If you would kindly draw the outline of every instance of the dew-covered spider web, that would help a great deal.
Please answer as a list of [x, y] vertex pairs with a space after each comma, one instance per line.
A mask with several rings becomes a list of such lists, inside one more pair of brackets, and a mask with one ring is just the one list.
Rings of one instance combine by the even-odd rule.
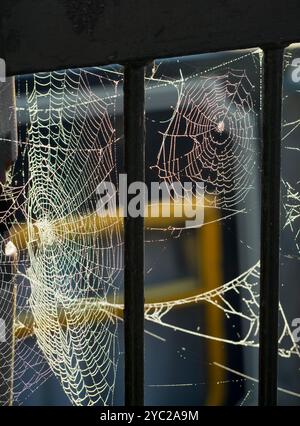
[[284, 57], [284, 75], [282, 105], [282, 145], [281, 184], [282, 206], [281, 259], [280, 270], [281, 284], [280, 303], [282, 311], [285, 313], [286, 322], [290, 327], [298, 356], [291, 359], [289, 365], [285, 365], [283, 358], [279, 362], [279, 384], [287, 386], [287, 377], [290, 377], [289, 386], [298, 390], [299, 376], [291, 372], [299, 372], [299, 335], [295, 326], [295, 320], [300, 322], [299, 307], [299, 287], [298, 283], [299, 269], [299, 200], [299, 141], [299, 98], [300, 92], [299, 79], [294, 77], [299, 76], [299, 45], [291, 45], [285, 50]]
[[183, 81], [177, 85], [178, 89], [178, 98], [172, 118], [162, 136], [162, 142], [157, 161], [157, 165], [159, 177], [170, 182], [186, 180], [201, 181], [206, 184], [207, 193], [213, 192], [215, 204], [224, 208], [235, 208], [244, 198], [252, 187], [253, 171], [256, 165], [256, 152], [253, 146], [253, 142], [256, 137], [254, 128], [255, 122], [255, 114], [252, 95], [253, 87], [245, 69], [225, 67], [220, 74], [195, 76]]
[[[91, 298], [114, 303], [118, 286], [117, 278], [121, 270], [121, 248], [122, 244], [119, 223], [95, 214], [96, 189], [100, 181], [113, 179], [116, 172], [116, 146], [118, 142], [113, 119], [115, 104], [120, 78], [111, 78], [109, 74], [93, 70], [73, 70], [36, 74], [27, 90], [27, 106], [30, 119], [25, 141], [21, 143], [22, 167], [26, 184], [16, 188], [4, 188], [5, 196], [10, 198], [10, 207], [4, 218], [8, 226], [8, 239], [19, 251], [16, 280], [18, 292], [18, 311], [16, 325], [19, 334], [26, 333], [27, 322], [26, 311], [30, 314], [32, 331], [37, 344], [27, 348], [20, 342], [21, 353], [16, 352], [15, 379], [15, 400], [18, 400], [19, 394], [39, 384], [49, 373], [49, 367], [59, 379], [65, 392], [74, 404], [111, 404], [117, 365], [117, 325], [112, 308], [99, 309], [96, 314], [82, 308], [82, 303]], [[34, 372], [28, 383], [24, 383], [23, 375], [28, 373], [27, 365], [32, 366]], [[101, 91], [101, 98], [94, 92], [93, 87]]]
[[296, 253], [292, 251], [293, 256], [299, 257], [299, 222], [300, 212], [299, 173], [293, 173], [297, 166], [300, 153], [299, 140], [300, 121], [299, 114], [299, 106], [300, 86], [298, 77], [299, 73], [299, 45], [292, 45], [285, 51], [284, 60], [284, 68], [285, 80], [283, 102], [282, 146], [283, 150], [283, 162], [284, 166], [288, 163], [290, 167], [283, 167], [282, 178], [282, 187], [283, 207], [284, 211], [283, 216], [283, 227], [292, 233], [296, 249]]
[[[15, 322], [11, 337], [15, 340], [13, 387], [13, 404], [21, 404], [53, 374], [73, 405], [113, 405], [119, 363], [122, 353], [119, 330], [122, 326], [124, 306], [122, 302], [123, 240], [122, 219], [109, 215], [96, 213], [97, 187], [103, 181], [115, 182], [122, 169], [123, 136], [122, 119], [122, 91], [123, 75], [120, 67], [95, 68], [57, 71], [16, 78], [19, 157], [2, 189], [1, 198], [1, 303], [9, 307], [15, 290]], [[159, 73], [164, 66], [157, 62], [146, 81], [147, 106], [158, 112], [166, 107], [154, 105], [158, 92], [168, 108], [165, 119], [146, 117], [155, 126], [151, 138], [154, 155], [146, 166], [156, 181], [170, 183], [187, 181], [204, 182], [206, 209], [219, 212], [217, 216], [206, 215], [203, 228], [214, 222], [227, 223], [234, 215], [248, 217], [254, 209], [246, 200], [256, 189], [255, 173], [259, 166], [260, 136], [259, 132], [260, 98], [256, 99], [261, 89], [261, 51], [251, 51], [196, 72], [188, 72], [183, 68], [172, 76]], [[218, 341], [225, 345], [256, 350], [258, 346], [259, 324], [259, 263], [254, 254], [242, 271], [226, 281], [222, 276], [213, 289], [195, 291], [188, 296], [147, 297], [145, 307], [145, 333], [159, 341], [164, 341], [165, 330], [206, 341]], [[200, 327], [180, 322], [180, 316], [174, 318], [182, 308], [210, 306], [220, 313], [223, 322], [234, 329], [230, 335], [209, 333]], [[150, 276], [161, 267], [158, 261], [168, 242], [181, 239], [186, 233], [183, 223], [155, 224], [149, 218], [146, 222], [146, 245], [161, 244], [155, 259], [151, 261], [146, 275]], [[299, 357], [299, 348], [295, 342], [284, 307], [280, 306], [279, 354], [281, 358]], [[245, 251], [255, 253], [254, 245], [240, 238], [239, 242]], [[296, 210], [289, 210], [286, 226], [292, 226], [296, 219]], [[245, 57], [249, 59], [254, 71], [250, 72], [242, 62]], [[7, 354], [1, 350], [3, 358], [11, 359], [10, 349], [6, 346]], [[9, 309], [3, 312], [6, 321], [12, 313]], [[3, 137], [0, 142], [4, 145], [9, 141]], [[7, 382], [12, 378], [4, 376], [1, 380]], [[152, 325], [163, 331], [153, 332]], [[237, 322], [243, 326], [234, 328]]]

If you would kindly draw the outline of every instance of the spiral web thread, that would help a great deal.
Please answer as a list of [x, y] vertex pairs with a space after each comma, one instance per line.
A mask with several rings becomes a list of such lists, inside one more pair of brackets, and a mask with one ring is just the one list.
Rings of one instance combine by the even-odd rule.
[[[117, 363], [117, 325], [112, 308], [108, 306], [96, 314], [81, 308], [88, 298], [95, 298], [100, 301], [115, 300], [117, 288], [117, 278], [121, 270], [121, 240], [119, 222], [113, 223], [104, 217], [95, 217], [96, 188], [101, 181], [112, 179], [115, 172], [115, 153], [117, 141], [113, 111], [119, 81], [98, 69], [91, 70], [72, 70], [35, 74], [33, 87], [28, 94], [28, 104], [30, 123], [26, 144], [29, 178], [25, 185], [14, 189], [5, 188], [5, 196], [11, 198], [11, 209], [2, 218], [11, 224], [10, 239], [20, 246], [20, 229], [14, 213], [21, 208], [26, 224], [26, 249], [20, 253], [17, 278], [18, 306], [30, 310], [34, 319], [34, 333], [38, 346], [28, 347], [21, 342], [20, 354], [17, 347], [15, 367], [15, 401], [19, 394], [18, 386], [23, 386], [20, 393], [42, 382], [49, 374], [48, 364], [60, 381], [66, 393], [74, 404], [112, 404]], [[27, 364], [35, 371], [28, 383], [24, 383], [28, 371]], [[95, 86], [105, 94], [100, 99], [93, 90]], [[89, 223], [88, 229], [82, 230], [82, 217]], [[22, 308], [22, 318], [16, 320], [27, 323]], [[106, 100], [105, 92], [108, 88], [110, 92]], [[16, 204], [22, 197], [23, 203]]]
[[178, 87], [178, 100], [171, 120], [163, 136], [156, 166], [160, 177], [168, 182], [180, 181], [188, 179], [195, 182], [200, 181], [205, 183], [207, 194], [213, 193], [214, 197], [214, 204], [225, 209], [235, 209], [253, 187], [252, 184], [256, 162], [254, 143], [257, 138], [254, 131], [256, 113], [254, 109], [252, 93], [254, 88], [244, 69], [234, 69], [226, 67], [219, 75], [201, 75], [197, 78], [190, 78]]

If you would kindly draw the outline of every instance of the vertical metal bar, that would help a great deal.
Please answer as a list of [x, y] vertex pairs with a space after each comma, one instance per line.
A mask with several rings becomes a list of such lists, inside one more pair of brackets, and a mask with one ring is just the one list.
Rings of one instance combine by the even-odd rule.
[[[125, 253], [124, 258], [124, 274], [125, 286], [124, 293], [125, 301], [124, 322], [125, 344], [125, 404], [131, 406], [141, 406], [144, 402], [144, 217], [132, 218], [128, 213], [124, 220]], [[125, 65], [124, 80], [124, 122], [125, 144], [125, 171], [127, 175], [127, 185], [137, 181], [144, 182], [145, 176], [145, 138], [144, 83], [145, 69], [144, 64], [134, 64]], [[128, 195], [127, 205], [133, 196]]]
[[277, 399], [278, 323], [279, 291], [279, 248], [280, 226], [280, 187], [281, 131], [282, 87], [283, 61], [283, 46], [272, 46], [264, 49], [264, 78], [263, 101], [263, 152], [262, 165], [261, 228], [261, 249], [260, 326], [259, 371], [259, 405], [266, 406], [276, 405]]

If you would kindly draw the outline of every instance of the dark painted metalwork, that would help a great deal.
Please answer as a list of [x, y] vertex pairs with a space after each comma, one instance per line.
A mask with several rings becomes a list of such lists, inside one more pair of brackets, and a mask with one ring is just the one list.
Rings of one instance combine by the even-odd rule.
[[207, 1], [191, 0], [187, 1], [177, 0], [44, 0], [1, 0], [0, 33], [0, 56], [6, 60], [8, 73], [15, 74], [83, 66], [90, 66], [113, 63], [126, 63], [133, 61], [156, 58], [262, 46], [278, 42], [290, 43], [300, 40], [299, 9], [299, 0], [213, 0]]
[[[135, 218], [129, 215], [124, 219], [125, 257], [124, 265], [125, 307], [124, 318], [125, 340], [125, 403], [130, 406], [143, 405], [144, 385], [144, 218], [140, 216]], [[126, 65], [124, 75], [124, 121], [125, 143], [125, 168], [128, 186], [134, 182], [144, 182], [145, 176], [145, 122], [144, 99], [144, 81], [145, 69], [144, 64], [134, 64]], [[133, 196], [128, 194], [128, 205]]]
[[259, 363], [259, 404], [265, 406], [276, 405], [277, 397], [278, 330], [279, 284], [279, 247], [280, 225], [280, 180], [281, 146], [281, 123], [283, 50], [283, 46], [270, 46], [264, 50], [264, 78], [263, 101], [263, 143], [262, 176], [261, 217], [261, 268], [260, 291], [260, 340]]

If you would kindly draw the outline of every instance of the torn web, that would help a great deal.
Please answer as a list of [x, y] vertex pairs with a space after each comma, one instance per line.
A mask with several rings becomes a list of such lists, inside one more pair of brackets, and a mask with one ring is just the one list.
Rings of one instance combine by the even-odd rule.
[[[155, 123], [161, 138], [158, 142], [158, 153], [152, 164], [160, 179], [169, 183], [188, 180], [205, 182], [205, 222], [195, 240], [202, 239], [200, 246], [194, 242], [188, 253], [187, 259], [180, 258], [196, 269], [196, 280], [178, 280], [178, 284], [189, 285], [191, 296], [169, 299], [162, 303], [146, 305], [146, 319], [151, 323], [170, 330], [162, 334], [169, 346], [174, 339], [173, 350], [177, 347], [176, 375], [168, 385], [157, 375], [151, 388], [170, 401], [178, 396], [180, 387], [184, 393], [189, 389], [196, 389], [195, 405], [199, 401], [200, 385], [204, 384], [208, 389], [214, 380], [210, 395], [221, 393], [217, 388], [229, 385], [235, 389], [245, 386], [245, 392], [237, 390], [236, 404], [256, 404], [258, 371], [256, 365], [259, 331], [259, 285], [260, 159], [262, 141], [260, 131], [262, 65], [262, 55], [259, 49], [227, 55], [221, 61], [219, 56], [215, 63], [211, 55], [199, 63], [188, 58], [158, 61], [153, 71], [153, 79], [148, 82], [150, 105], [155, 103], [151, 90], [155, 91], [157, 79], [165, 83], [165, 87], [174, 86], [174, 95], [168, 107], [169, 115], [162, 118], [155, 113], [149, 114], [148, 119]], [[299, 364], [299, 348], [292, 325], [290, 309], [291, 301], [283, 297], [279, 307], [279, 331], [278, 354], [285, 371]], [[148, 237], [148, 249], [150, 253], [158, 234], [162, 242], [170, 232], [174, 236], [182, 239], [184, 244], [190, 244], [187, 230], [177, 225], [168, 231], [150, 227]], [[283, 233], [298, 220], [299, 209], [294, 192], [289, 189], [289, 203], [285, 205]], [[297, 403], [300, 395], [296, 377], [293, 382], [279, 380], [279, 394]], [[223, 237], [223, 259], [211, 260], [219, 257], [215, 252], [205, 253], [211, 247], [210, 238], [214, 238], [215, 229], [211, 225], [218, 221]], [[214, 273], [201, 271], [203, 259], [213, 268], [223, 268], [223, 273], [216, 278]], [[298, 120], [291, 122], [290, 118], [282, 125], [290, 132], [292, 127], [298, 129]], [[202, 350], [186, 336], [204, 338]], [[164, 265], [157, 258], [162, 257], [168, 243], [161, 245], [159, 255], [153, 258], [160, 266]], [[213, 287], [206, 290], [205, 280], [213, 275]], [[167, 356], [160, 366], [162, 376], [169, 362]], [[221, 399], [203, 397], [213, 405], [219, 403]], [[211, 230], [205, 241], [201, 234], [206, 228]], [[192, 320], [187, 319], [183, 310], [189, 310]], [[201, 368], [209, 372], [206, 376], [198, 374]], [[195, 255], [201, 267], [190, 261]], [[163, 390], [166, 386], [171, 393], [170, 399]], [[151, 327], [153, 333], [159, 333], [158, 327]], [[217, 360], [224, 351], [223, 362]], [[201, 353], [201, 362], [194, 354]], [[235, 264], [236, 268], [225, 268], [231, 264]], [[196, 314], [193, 310], [194, 304], [198, 305]], [[186, 375], [180, 374], [182, 369], [187, 371]], [[215, 325], [209, 330], [208, 322]], [[156, 397], [151, 389], [151, 399]], [[221, 375], [221, 369], [229, 374]], [[151, 264], [148, 271], [154, 272]], [[223, 390], [223, 404], [226, 397]], [[149, 372], [149, 381], [153, 381]], [[174, 289], [179, 293], [174, 282]]]

